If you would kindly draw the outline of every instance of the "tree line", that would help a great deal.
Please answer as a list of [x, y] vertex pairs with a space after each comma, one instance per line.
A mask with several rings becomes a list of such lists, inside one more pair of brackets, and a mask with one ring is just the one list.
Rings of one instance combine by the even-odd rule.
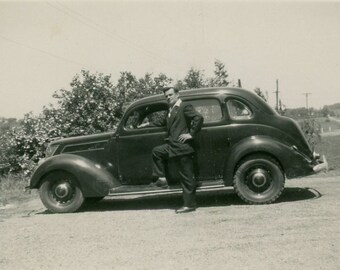
[[113, 84], [111, 76], [100, 73], [92, 73], [87, 70], [81, 70], [80, 74], [76, 74], [70, 84], [70, 89], [61, 89], [54, 92], [55, 105], [51, 104], [44, 106], [40, 114], [36, 116], [28, 112], [20, 121], [2, 119], [0, 138], [0, 164], [9, 164], [11, 173], [22, 171], [28, 175], [33, 170], [39, 160], [44, 157], [44, 153], [49, 142], [54, 139], [111, 131], [115, 129], [127, 105], [134, 101], [147, 96], [162, 93], [161, 90], [164, 86], [173, 85], [181, 90], [203, 87], [229, 86], [228, 74], [224, 64], [217, 59], [214, 64], [214, 76], [208, 79], [202, 70], [191, 68], [183, 79], [175, 81], [163, 73], [156, 75], [150, 73], [138, 78], [130, 72], [121, 72], [117, 82]]
[[[72, 79], [69, 89], [61, 89], [53, 93], [55, 104], [47, 104], [37, 116], [31, 112], [26, 114], [21, 120], [0, 118], [0, 164], [8, 164], [7, 168], [12, 172], [23, 172], [27, 174], [31, 173], [40, 159], [44, 157], [47, 145], [54, 139], [112, 131], [116, 128], [126, 108], [131, 102], [150, 95], [161, 94], [164, 86], [173, 85], [181, 90], [205, 87], [220, 87], [230, 85], [229, 76], [224, 64], [217, 59], [214, 63], [214, 70], [213, 77], [206, 77], [203, 70], [190, 68], [184, 78], [176, 81], [162, 73], [155, 75], [148, 73], [139, 78], [127, 71], [121, 72], [117, 82], [113, 84], [111, 76], [100, 73], [92, 73], [87, 70], [83, 70]], [[318, 129], [316, 125], [302, 122], [301, 125], [306, 135], [312, 138]], [[267, 99], [259, 87], [253, 91], [265, 100]], [[279, 113], [283, 114], [287, 112], [279, 109]]]

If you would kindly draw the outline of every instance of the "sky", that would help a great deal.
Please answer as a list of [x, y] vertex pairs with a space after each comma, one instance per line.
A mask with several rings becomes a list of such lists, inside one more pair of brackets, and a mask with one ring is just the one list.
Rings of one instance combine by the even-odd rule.
[[191, 67], [202, 70], [207, 78], [213, 76], [214, 61], [218, 60], [225, 64], [230, 80], [236, 83], [241, 78], [242, 87], [251, 90], [258, 87], [268, 94], [270, 104], [275, 104], [276, 79], [279, 83], [280, 98], [287, 108], [306, 107], [306, 97], [304, 93], [308, 93], [308, 106], [319, 109], [324, 106], [340, 102], [340, 2], [300, 2], [280, 1], [264, 2], [246, 1], [242, 2], [220, 1], [141, 1], [48, 1], [0, 2], [0, 117], [9, 117], [22, 118], [24, 114], [32, 111], [36, 115], [40, 113], [44, 105], [55, 102], [51, 94], [60, 89], [70, 89], [69, 85], [73, 77], [83, 69], [112, 76], [112, 81], [116, 83], [121, 71], [129, 71], [139, 78], [148, 72], [157, 75], [162, 72], [175, 80], [182, 79]]

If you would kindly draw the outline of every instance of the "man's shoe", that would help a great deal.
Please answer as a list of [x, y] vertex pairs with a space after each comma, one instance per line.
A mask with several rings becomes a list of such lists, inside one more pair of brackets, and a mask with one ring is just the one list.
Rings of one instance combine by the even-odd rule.
[[185, 207], [182, 207], [176, 210], [175, 212], [178, 214], [191, 212], [196, 210], [196, 207], [189, 207], [183, 206]]
[[169, 187], [167, 182], [166, 178], [162, 178], [164, 177], [160, 178], [156, 181], [151, 183], [150, 186], [153, 187], [167, 188]]

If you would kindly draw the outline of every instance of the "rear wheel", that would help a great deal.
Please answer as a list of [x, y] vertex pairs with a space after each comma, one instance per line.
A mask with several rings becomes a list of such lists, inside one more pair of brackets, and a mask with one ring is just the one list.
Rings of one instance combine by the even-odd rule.
[[253, 155], [242, 160], [239, 165], [234, 176], [234, 188], [239, 197], [246, 202], [252, 204], [265, 204], [274, 202], [281, 194], [284, 188], [285, 178], [279, 165], [276, 160], [265, 155]]
[[56, 172], [48, 175], [39, 188], [39, 192], [40, 198], [43, 203], [51, 212], [58, 213], [68, 213], [77, 211], [81, 207], [84, 202], [84, 197], [81, 190], [78, 185], [73, 175], [65, 172]]

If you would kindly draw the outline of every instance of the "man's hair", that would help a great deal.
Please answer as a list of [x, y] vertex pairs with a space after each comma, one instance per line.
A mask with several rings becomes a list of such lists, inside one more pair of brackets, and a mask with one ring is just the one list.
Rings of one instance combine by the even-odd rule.
[[179, 93], [179, 89], [175, 87], [171, 86], [167, 87], [165, 87], [162, 89], [163, 93], [164, 93], [169, 90], [172, 89], [173, 89], [175, 93]]

